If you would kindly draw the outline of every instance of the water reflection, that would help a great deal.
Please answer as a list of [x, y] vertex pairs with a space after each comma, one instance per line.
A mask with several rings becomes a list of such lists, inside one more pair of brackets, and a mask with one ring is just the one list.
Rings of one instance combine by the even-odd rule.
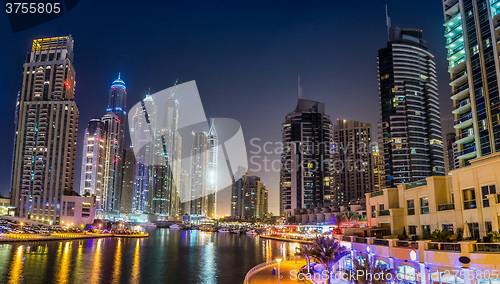
[[93, 260], [93, 265], [92, 270], [91, 279], [90, 283], [96, 283], [100, 280], [101, 262], [102, 255], [101, 250], [102, 239], [98, 239], [95, 247], [92, 247], [92, 254], [88, 256], [94, 259]]
[[8, 244], [0, 245], [0, 283], [158, 283], [242, 283], [246, 272], [257, 264], [280, 257], [284, 259], [293, 259], [298, 244], [265, 240], [258, 237], [243, 235], [211, 233], [196, 231], [171, 231], [167, 229], [150, 230], [150, 237], [146, 239], [116, 238], [66, 241], [58, 242], [56, 241], [20, 244]]
[[17, 249], [16, 254], [14, 257], [10, 271], [10, 274], [9, 283], [19, 283], [22, 278], [23, 258], [24, 253], [23, 252], [23, 246], [19, 246]]
[[140, 239], [137, 239], [136, 242], [135, 248], [133, 265], [132, 270], [132, 275], [130, 284], [131, 283], [139, 283], [139, 279], [140, 273], [139, 265], [140, 255], [139, 256], [140, 250]]
[[114, 266], [113, 275], [113, 283], [119, 283], [120, 278], [121, 274], [121, 261], [122, 257], [121, 238], [119, 238], [118, 241], [116, 249]]

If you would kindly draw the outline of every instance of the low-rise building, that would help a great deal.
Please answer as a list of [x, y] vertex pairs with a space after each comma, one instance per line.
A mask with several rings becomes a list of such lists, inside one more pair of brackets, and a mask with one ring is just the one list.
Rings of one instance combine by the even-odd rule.
[[60, 224], [72, 227], [83, 227], [87, 224], [92, 224], [95, 218], [96, 199], [95, 196], [86, 197], [76, 196], [71, 196], [63, 195], [61, 201], [62, 208], [61, 206]]
[[366, 194], [366, 207], [369, 226], [390, 229], [391, 235], [401, 235], [405, 233], [410, 236], [416, 235], [420, 238], [436, 230], [448, 230], [458, 235], [462, 235], [465, 225], [469, 226], [472, 238], [477, 239], [487, 236], [490, 231], [499, 231], [500, 197], [497, 193], [496, 187], [500, 184], [500, 152], [472, 160], [470, 166], [452, 170], [448, 176], [434, 176], [412, 183], [399, 185], [395, 188], [389, 188]]

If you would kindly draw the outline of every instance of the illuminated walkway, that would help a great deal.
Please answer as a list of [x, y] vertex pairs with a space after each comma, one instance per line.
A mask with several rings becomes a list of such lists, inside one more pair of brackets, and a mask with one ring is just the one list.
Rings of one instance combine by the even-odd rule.
[[[280, 266], [280, 273], [282, 277], [279, 284], [298, 283], [313, 283], [320, 284], [320, 282], [314, 282], [308, 281], [298, 280], [296, 276], [301, 267], [307, 264], [305, 259], [299, 259], [296, 264], [294, 260], [282, 262]], [[273, 275], [272, 272], [275, 266], [277, 270], [277, 264], [275, 264], [257, 271], [251, 276], [248, 283], [253, 284], [278, 283], [277, 275]], [[330, 283], [342, 284], [349, 283], [341, 280], [335, 280]], [[294, 271], [292, 274], [289, 272]]]

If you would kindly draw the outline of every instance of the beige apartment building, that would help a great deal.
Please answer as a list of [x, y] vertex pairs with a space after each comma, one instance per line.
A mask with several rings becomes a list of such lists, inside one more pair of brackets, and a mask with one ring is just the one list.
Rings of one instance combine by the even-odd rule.
[[421, 237], [435, 230], [449, 230], [459, 235], [463, 230], [466, 223], [469, 227], [473, 238], [478, 239], [485, 236], [490, 232], [499, 230], [500, 198], [496, 189], [500, 183], [500, 153], [497, 153], [470, 160], [472, 165], [451, 171], [448, 176], [434, 176], [412, 183], [399, 185], [395, 188], [389, 188], [366, 194], [366, 205], [368, 222], [371, 227], [387, 228], [391, 235], [402, 235], [405, 229], [407, 235]]

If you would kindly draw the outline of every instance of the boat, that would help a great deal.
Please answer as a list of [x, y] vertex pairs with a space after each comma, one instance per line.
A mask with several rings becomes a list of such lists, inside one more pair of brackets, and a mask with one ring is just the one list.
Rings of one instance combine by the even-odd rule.
[[176, 230], [178, 230], [182, 228], [177, 224], [173, 224], [171, 225], [170, 225], [169, 229]]
[[256, 235], [259, 233], [257, 231], [252, 229], [252, 230], [247, 231], [246, 234], [249, 235]]
[[155, 224], [151, 222], [147, 222], [139, 224], [141, 227], [150, 228], [156, 228], [156, 224]]
[[231, 233], [235, 234], [239, 234], [242, 232], [238, 229], [234, 229], [230, 231], [232, 232]]
[[223, 233], [228, 233], [231, 231], [227, 228], [222, 228], [218, 230], [218, 232]]

